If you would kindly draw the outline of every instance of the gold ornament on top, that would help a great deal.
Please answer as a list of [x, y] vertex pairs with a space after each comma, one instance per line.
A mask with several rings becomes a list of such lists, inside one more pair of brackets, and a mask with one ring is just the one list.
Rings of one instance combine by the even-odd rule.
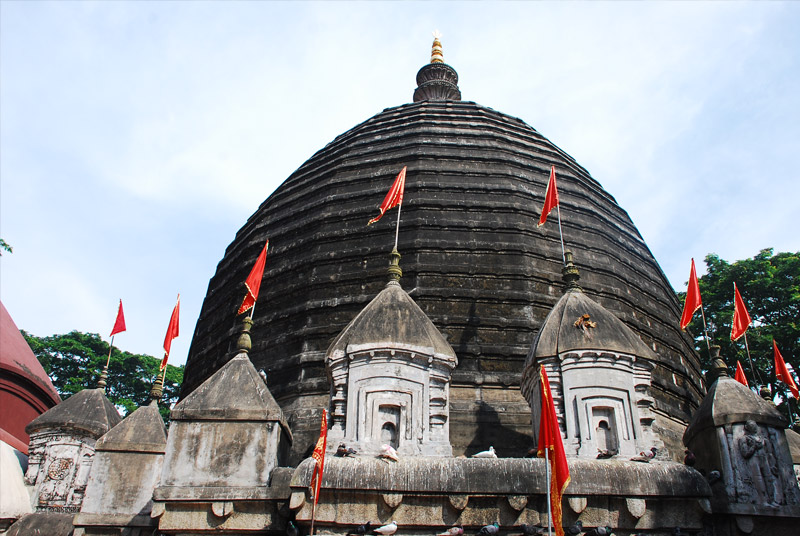
[[443, 57], [442, 46], [440, 39], [442, 34], [436, 29], [433, 33], [434, 40], [432, 47], [431, 59], [430, 63], [444, 63]]

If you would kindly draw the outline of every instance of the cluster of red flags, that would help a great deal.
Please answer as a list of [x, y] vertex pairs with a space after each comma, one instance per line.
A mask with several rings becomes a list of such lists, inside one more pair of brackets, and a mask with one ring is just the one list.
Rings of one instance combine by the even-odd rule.
[[541, 411], [537, 452], [538, 457], [547, 457], [550, 465], [550, 490], [553, 525], [558, 536], [564, 536], [564, 531], [562, 525], [562, 510], [561, 505], [563, 493], [570, 481], [570, 475], [556, 414], [548, 377], [544, 366], [540, 364], [540, 391]]
[[[702, 305], [698, 282], [695, 269], [694, 259], [692, 259], [690, 276], [682, 316], [680, 322], [681, 329], [685, 329], [691, 321], [694, 314]], [[734, 281], [734, 311], [730, 335], [731, 341], [735, 341], [744, 336], [752, 321], [737, 286]], [[774, 358], [776, 378], [786, 384], [795, 398], [800, 400], [800, 393], [796, 384], [790, 374], [773, 338]], [[745, 374], [739, 361], [737, 361], [735, 380], [749, 387]]]
[[[179, 322], [180, 294], [178, 294], [177, 302], [171, 315], [168, 327], [163, 346], [165, 351], [165, 354], [160, 366], [161, 371], [166, 367], [173, 339], [179, 337]], [[112, 338], [118, 333], [126, 331], [126, 326], [122, 302], [120, 298], [118, 310], [113, 328], [110, 334]]]

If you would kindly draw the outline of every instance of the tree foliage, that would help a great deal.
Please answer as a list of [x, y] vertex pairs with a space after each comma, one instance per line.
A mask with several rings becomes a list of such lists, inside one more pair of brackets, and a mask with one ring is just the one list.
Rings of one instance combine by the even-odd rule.
[[[73, 331], [67, 334], [38, 337], [20, 330], [63, 399], [83, 389], [96, 387], [108, 358], [109, 344], [96, 334]], [[151, 356], [126, 352], [114, 347], [109, 365], [106, 392], [107, 398], [127, 415], [139, 407], [148, 403], [150, 390], [159, 373], [160, 360]], [[160, 410], [163, 417], [168, 419], [169, 407], [177, 401], [184, 368], [167, 365], [163, 396], [160, 402]]]
[[[800, 253], [773, 253], [773, 248], [762, 249], [755, 257], [730, 263], [713, 254], [706, 255], [707, 273], [698, 279], [711, 344], [720, 346], [722, 355], [733, 375], [737, 360], [741, 362], [750, 385], [768, 385], [782, 405], [786, 400], [788, 391], [783, 384], [775, 379], [772, 341], [773, 337], [786, 362], [795, 372], [795, 381], [800, 370]], [[734, 281], [754, 322], [746, 333], [753, 368], [747, 356], [744, 336], [733, 343], [730, 338], [734, 306]], [[688, 329], [695, 337], [695, 344], [705, 369], [709, 367], [709, 355], [703, 336], [703, 321], [698, 311]], [[685, 293], [679, 293], [681, 303], [685, 298]], [[796, 404], [792, 407], [796, 414]]]

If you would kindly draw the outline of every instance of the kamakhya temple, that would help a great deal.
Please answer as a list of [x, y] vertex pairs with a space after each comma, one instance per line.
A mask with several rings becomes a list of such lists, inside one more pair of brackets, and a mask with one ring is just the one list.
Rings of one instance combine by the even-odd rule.
[[[800, 494], [794, 463], [800, 463], [797, 436], [772, 403], [730, 378], [720, 356], [704, 375], [690, 335], [679, 329], [680, 306], [671, 286], [626, 212], [581, 165], [523, 121], [462, 98], [455, 69], [444, 62], [438, 37], [429, 62], [418, 71], [412, 103], [388, 108], [332, 140], [287, 178], [238, 231], [211, 279], [188, 356], [181, 399], [172, 410], [168, 434], [157, 410], [158, 384], [152, 402], [122, 419], [99, 387], [73, 395], [28, 423], [29, 457], [24, 482], [32, 513], [5, 517], [8, 534], [87, 535], [308, 534], [312, 526], [318, 534], [346, 535], [369, 521], [373, 528], [395, 521], [398, 535], [434, 535], [459, 524], [467, 535], [496, 522], [501, 535], [521, 534], [523, 525], [548, 526], [545, 460], [534, 456], [540, 417], [540, 366], [547, 372], [571, 476], [561, 504], [565, 528], [581, 522], [584, 531], [607, 526], [618, 536], [696, 534], [723, 536], [798, 533]], [[243, 283], [268, 238], [271, 245], [257, 311], [252, 320], [235, 315], [245, 293]], [[400, 168], [408, 168], [397, 245], [392, 217], [366, 227]], [[557, 173], [565, 252], [556, 222], [537, 227], [552, 166]], [[328, 411], [328, 440], [323, 477], [316, 507], [310, 486], [323, 409]], [[379, 456], [387, 444], [397, 452], [396, 459]], [[687, 448], [695, 454], [695, 464], [683, 463]], [[472, 457], [488, 449], [497, 457]]]

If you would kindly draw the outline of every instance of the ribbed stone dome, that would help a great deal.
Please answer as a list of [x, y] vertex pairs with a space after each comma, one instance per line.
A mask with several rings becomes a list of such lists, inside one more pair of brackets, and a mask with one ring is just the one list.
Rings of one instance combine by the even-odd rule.
[[235, 314], [245, 293], [243, 282], [268, 237], [270, 250], [252, 331], [253, 347], [250, 356], [256, 367], [266, 369], [270, 390], [284, 410], [295, 437], [291, 461], [296, 462], [317, 439], [320, 409], [328, 405], [329, 388], [324, 367], [325, 350], [336, 336], [384, 287], [387, 258], [394, 240], [395, 208], [376, 225], [367, 226], [401, 167], [408, 166], [398, 248], [403, 257], [403, 287], [453, 346], [460, 362], [451, 375], [450, 436], [455, 455], [502, 444], [500, 456], [522, 456], [530, 446], [530, 409], [518, 390], [524, 361], [541, 323], [562, 294], [561, 277], [562, 258], [556, 221], [537, 227], [551, 165], [557, 169], [564, 239], [585, 269], [581, 285], [595, 300], [627, 324], [658, 355], [659, 365], [653, 373], [652, 393], [669, 434], [679, 438], [702, 394], [699, 365], [688, 336], [678, 330], [680, 310], [674, 291], [625, 211], [577, 162], [524, 122], [473, 102], [433, 99], [387, 109], [341, 135], [310, 158], [267, 199], [237, 233], [211, 279], [185, 368], [184, 397], [230, 358], [239, 324]]

